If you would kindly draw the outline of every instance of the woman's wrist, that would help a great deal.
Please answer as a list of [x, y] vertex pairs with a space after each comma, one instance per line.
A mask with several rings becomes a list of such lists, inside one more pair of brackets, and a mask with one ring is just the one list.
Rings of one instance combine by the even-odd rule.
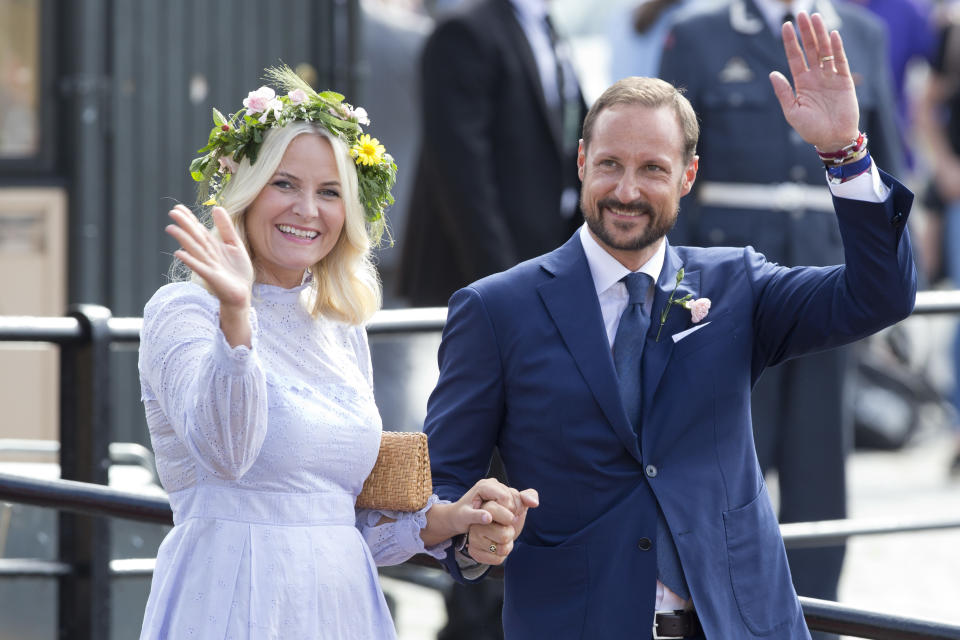
[[421, 531], [420, 535], [425, 547], [435, 546], [457, 535], [466, 532], [455, 529], [453, 516], [456, 507], [456, 503], [436, 503], [425, 513], [427, 524]]
[[252, 335], [250, 327], [250, 305], [227, 305], [220, 303], [220, 327], [227, 342], [232, 348], [243, 345], [249, 348], [252, 344]]

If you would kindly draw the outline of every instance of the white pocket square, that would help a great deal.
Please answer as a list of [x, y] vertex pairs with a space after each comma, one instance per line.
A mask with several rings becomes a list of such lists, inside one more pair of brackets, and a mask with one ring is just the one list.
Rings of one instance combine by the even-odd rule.
[[687, 337], [693, 333], [705, 327], [711, 323], [709, 321], [702, 324], [695, 326], [683, 331], [672, 335], [672, 338], [675, 344]]

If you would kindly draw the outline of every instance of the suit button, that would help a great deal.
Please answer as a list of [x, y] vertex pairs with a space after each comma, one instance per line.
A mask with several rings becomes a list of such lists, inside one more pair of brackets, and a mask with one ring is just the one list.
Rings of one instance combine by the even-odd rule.
[[651, 464], [645, 467], [645, 472], [648, 477], [652, 478], [656, 477], [658, 472], [657, 467]]
[[638, 548], [643, 551], [647, 551], [651, 549], [652, 545], [650, 538], [642, 537], [638, 542]]

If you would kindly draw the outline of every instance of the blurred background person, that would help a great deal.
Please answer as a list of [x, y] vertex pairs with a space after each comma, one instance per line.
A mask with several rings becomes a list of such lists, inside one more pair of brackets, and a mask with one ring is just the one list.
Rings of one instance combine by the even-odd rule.
[[912, 130], [913, 110], [908, 92], [911, 72], [915, 65], [928, 65], [932, 63], [936, 47], [933, 5], [927, 0], [845, 0], [852, 4], [859, 5], [876, 15], [884, 23], [888, 33], [888, 52], [892, 77], [899, 131], [908, 169], [914, 168], [912, 143], [909, 134]]
[[664, 41], [672, 23], [685, 9], [696, 8], [717, 4], [718, 0], [644, 0], [628, 4], [610, 11], [607, 23], [607, 35], [610, 51], [610, 77], [612, 81], [631, 76], [656, 77], [659, 69], [661, 53]]
[[[917, 124], [928, 154], [931, 181], [925, 200], [933, 215], [930, 222], [927, 247], [932, 252], [927, 261], [933, 283], [948, 277], [952, 288], [960, 288], [960, 3], [954, 2], [943, 6], [937, 46], [932, 68], [917, 109]], [[955, 410], [952, 421], [956, 440], [955, 451], [949, 463], [951, 476], [960, 477], [960, 324], [951, 347], [954, 376], [952, 392], [948, 395]]]
[[419, 73], [417, 63], [426, 39], [433, 27], [433, 20], [425, 14], [419, 0], [360, 0], [360, 13], [361, 60], [358, 75], [360, 79], [360, 99], [373, 121], [377, 122], [379, 139], [387, 146], [401, 169], [393, 193], [395, 200], [389, 211], [389, 230], [395, 246], [385, 244], [376, 250], [377, 266], [383, 284], [384, 308], [400, 306], [396, 291], [397, 272], [399, 268], [399, 248], [403, 245], [413, 184], [412, 169], [415, 165], [421, 124], [418, 93]]
[[[659, 77], [684, 89], [701, 120], [700, 176], [670, 238], [674, 244], [752, 246], [772, 261], [788, 266], [841, 264], [844, 255], [828, 189], [823, 185], [824, 165], [784, 121], [767, 76], [771, 69], [785, 73], [788, 68], [780, 40], [781, 25], [802, 10], [821, 12], [829, 29], [840, 30], [854, 75], [861, 112], [860, 127], [869, 134], [870, 148], [878, 164], [897, 174], [904, 164], [897, 130], [883, 24], [861, 7], [825, 0], [734, 0], [727, 5], [678, 19], [666, 39]], [[852, 443], [852, 423], [845, 406], [848, 351], [834, 350], [790, 361], [766, 371], [754, 391], [752, 405], [757, 454], [764, 471], [778, 471], [780, 519], [781, 523], [846, 518], [845, 457]], [[836, 600], [845, 547], [788, 550], [795, 585], [800, 595]]]
[[565, 44], [549, 23], [546, 0], [477, 0], [457, 7], [443, 16], [427, 41], [421, 63], [421, 112], [422, 134], [419, 160], [401, 258], [400, 292], [413, 306], [443, 306], [455, 289], [555, 247], [569, 237], [579, 223], [576, 209], [579, 193], [574, 160], [585, 106]]

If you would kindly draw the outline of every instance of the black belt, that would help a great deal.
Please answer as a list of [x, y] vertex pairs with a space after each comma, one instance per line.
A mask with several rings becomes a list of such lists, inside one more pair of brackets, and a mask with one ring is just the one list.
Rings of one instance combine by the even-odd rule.
[[701, 628], [697, 614], [692, 610], [679, 610], [670, 612], [655, 612], [653, 634], [654, 640], [669, 638], [692, 638], [701, 633]]

